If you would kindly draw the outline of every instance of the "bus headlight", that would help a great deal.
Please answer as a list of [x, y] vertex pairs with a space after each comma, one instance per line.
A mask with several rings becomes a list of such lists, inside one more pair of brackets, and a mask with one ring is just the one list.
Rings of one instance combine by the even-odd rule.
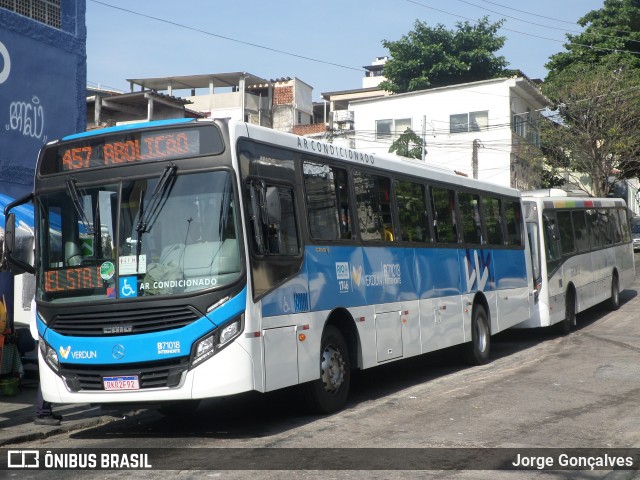
[[214, 355], [221, 350], [240, 334], [242, 330], [244, 316], [242, 315], [230, 323], [214, 331], [198, 340], [193, 346], [191, 358], [191, 369]]
[[240, 321], [239, 319], [224, 327], [221, 332], [218, 344], [219, 346], [223, 346], [229, 342], [234, 338], [235, 338], [240, 331]]
[[39, 347], [43, 358], [47, 364], [55, 373], [60, 374], [60, 368], [58, 356], [56, 351], [41, 337], [39, 337]]

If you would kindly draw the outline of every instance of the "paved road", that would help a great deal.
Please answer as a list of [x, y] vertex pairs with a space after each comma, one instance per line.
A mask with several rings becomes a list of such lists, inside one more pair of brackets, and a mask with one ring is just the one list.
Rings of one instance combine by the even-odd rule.
[[[193, 418], [168, 419], [155, 412], [64, 435], [59, 435], [28, 446], [43, 448], [59, 447], [128, 448], [158, 447], [327, 448], [394, 448], [399, 449], [441, 447], [488, 448], [640, 448], [640, 323], [640, 281], [622, 295], [623, 306], [616, 313], [596, 308], [579, 315], [578, 329], [565, 338], [543, 330], [505, 332], [494, 339], [492, 361], [488, 365], [470, 368], [451, 364], [448, 352], [427, 355], [359, 373], [354, 379], [353, 392], [348, 407], [338, 414], [326, 417], [309, 416], [302, 411], [293, 392], [289, 390], [267, 394], [250, 394], [204, 402]], [[436, 478], [634, 478], [635, 472], [532, 472], [443, 471], [439, 472], [353, 471], [251, 472], [251, 476], [261, 478]], [[229, 479], [247, 478], [249, 472], [218, 471], [188, 472], [193, 463], [185, 457], [177, 457], [174, 464], [180, 479], [206, 476]], [[157, 472], [109, 472], [109, 478], [157, 478]], [[64, 479], [81, 478], [78, 472], [64, 472]], [[33, 472], [34, 477], [52, 478], [50, 471], [46, 475]], [[218, 455], [215, 451], [206, 450], [201, 455]]]

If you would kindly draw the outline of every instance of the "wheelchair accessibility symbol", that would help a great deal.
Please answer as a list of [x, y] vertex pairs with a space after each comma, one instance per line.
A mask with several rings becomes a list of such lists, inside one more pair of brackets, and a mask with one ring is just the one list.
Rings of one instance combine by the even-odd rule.
[[133, 276], [128, 277], [119, 277], [119, 293], [120, 298], [124, 298], [137, 297], [137, 277]]

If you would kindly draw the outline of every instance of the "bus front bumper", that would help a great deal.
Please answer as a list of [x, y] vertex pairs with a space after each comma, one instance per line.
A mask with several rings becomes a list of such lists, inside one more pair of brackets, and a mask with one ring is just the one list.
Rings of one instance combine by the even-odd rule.
[[169, 388], [154, 388], [119, 391], [89, 390], [71, 391], [64, 380], [50, 368], [39, 353], [39, 368], [41, 388], [45, 400], [52, 403], [88, 403], [97, 404], [143, 402], [155, 402], [198, 399], [230, 395], [249, 391], [254, 389], [253, 373], [253, 364], [250, 356], [247, 352], [238, 342], [234, 342], [214, 356], [196, 367], [184, 373], [177, 387]]

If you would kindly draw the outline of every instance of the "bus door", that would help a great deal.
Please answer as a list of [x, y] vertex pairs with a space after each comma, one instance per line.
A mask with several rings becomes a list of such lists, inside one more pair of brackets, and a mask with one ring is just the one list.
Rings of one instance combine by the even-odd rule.
[[541, 258], [538, 210], [536, 202], [524, 202], [526, 226], [526, 247], [529, 254], [527, 260], [529, 276], [530, 291], [533, 291], [533, 298], [529, 297], [530, 303], [530, 318], [539, 321], [539, 311], [538, 304], [542, 287]]
[[560, 232], [557, 224], [556, 213], [553, 211], [546, 211], [543, 215], [543, 231], [547, 273], [547, 284], [550, 315], [550, 320], [552, 324], [564, 319], [565, 313], [564, 297], [565, 287], [563, 284], [562, 259], [560, 236]]

